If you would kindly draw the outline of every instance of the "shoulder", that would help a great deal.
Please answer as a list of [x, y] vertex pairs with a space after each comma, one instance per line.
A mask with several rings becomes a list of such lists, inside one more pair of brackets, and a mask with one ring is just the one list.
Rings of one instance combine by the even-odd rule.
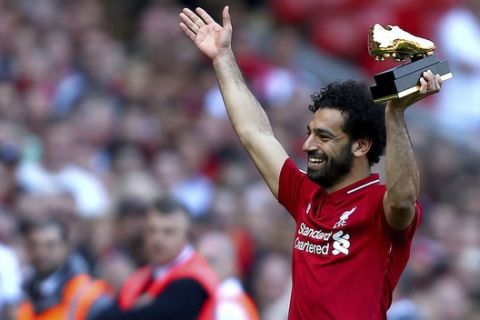
[[288, 158], [283, 165], [280, 174], [280, 187], [283, 187], [284, 189], [297, 187], [302, 189], [315, 191], [322, 188], [320, 186], [311, 180], [308, 176], [306, 171], [298, 167], [296, 163], [290, 158]]
[[148, 266], [144, 266], [132, 272], [128, 278], [127, 277], [127, 282], [130, 281], [137, 281], [145, 279], [148, 279], [151, 275], [152, 271], [150, 267]]
[[305, 176], [306, 178], [306, 171], [299, 168], [295, 162], [290, 158], [287, 158], [284, 163], [281, 170], [280, 174], [282, 175], [287, 174], [295, 174], [301, 176]]
[[151, 278], [152, 272], [150, 267], [146, 266], [145, 266], [136, 270], [132, 273], [130, 275], [127, 279], [123, 284], [120, 290], [120, 295], [125, 294], [129, 295], [129, 293], [138, 290], [148, 282]]
[[187, 296], [191, 298], [194, 297], [200, 297], [205, 298], [209, 296], [209, 292], [205, 288], [197, 279], [191, 278], [180, 278], [172, 281], [166, 286], [162, 293], [168, 296], [173, 295], [181, 297], [185, 297]]
[[207, 261], [198, 252], [194, 252], [192, 256], [183, 266], [179, 267], [170, 273], [168, 277], [171, 281], [176, 281], [184, 279], [188, 279], [193, 280], [205, 287], [207, 291], [211, 293], [215, 290], [218, 285], [218, 281], [213, 269], [209, 266]]

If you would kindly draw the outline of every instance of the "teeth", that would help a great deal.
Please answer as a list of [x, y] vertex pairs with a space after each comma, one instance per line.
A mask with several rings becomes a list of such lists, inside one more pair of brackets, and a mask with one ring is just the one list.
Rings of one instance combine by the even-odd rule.
[[318, 164], [323, 162], [325, 160], [321, 159], [315, 158], [311, 158], [310, 157], [309, 162], [313, 164]]

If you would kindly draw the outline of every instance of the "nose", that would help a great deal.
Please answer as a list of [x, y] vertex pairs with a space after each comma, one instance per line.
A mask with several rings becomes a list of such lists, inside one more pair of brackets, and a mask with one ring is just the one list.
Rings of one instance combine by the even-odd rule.
[[310, 134], [305, 141], [302, 147], [303, 151], [307, 152], [316, 151], [319, 149], [318, 143], [317, 145], [315, 142], [315, 138], [313, 134]]

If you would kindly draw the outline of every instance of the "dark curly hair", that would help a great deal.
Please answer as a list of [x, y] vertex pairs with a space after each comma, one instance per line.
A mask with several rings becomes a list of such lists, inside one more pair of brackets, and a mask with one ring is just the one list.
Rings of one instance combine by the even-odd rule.
[[338, 81], [333, 82], [319, 92], [311, 95], [312, 103], [308, 108], [315, 113], [318, 109], [325, 108], [329, 108], [338, 110], [343, 114], [345, 121], [342, 129], [350, 138], [352, 142], [358, 139], [367, 139], [372, 141], [372, 145], [367, 155], [370, 165], [377, 163], [384, 152], [386, 144], [385, 113], [385, 104], [379, 105], [374, 104], [369, 90], [366, 84], [352, 80], [347, 80], [342, 82]]

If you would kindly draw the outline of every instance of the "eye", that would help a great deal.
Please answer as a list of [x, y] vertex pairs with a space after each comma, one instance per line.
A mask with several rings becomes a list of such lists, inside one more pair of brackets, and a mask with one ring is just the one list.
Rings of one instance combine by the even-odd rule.
[[330, 140], [332, 138], [330, 137], [325, 135], [321, 135], [319, 136], [320, 140], [325, 142]]

